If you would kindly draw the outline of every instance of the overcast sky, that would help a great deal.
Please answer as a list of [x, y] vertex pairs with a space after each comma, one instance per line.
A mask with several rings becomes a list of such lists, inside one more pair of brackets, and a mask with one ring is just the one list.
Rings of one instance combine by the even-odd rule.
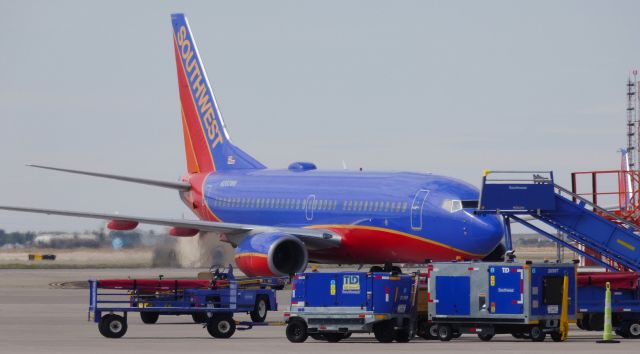
[[[479, 186], [483, 169], [553, 169], [560, 183], [568, 185], [570, 171], [618, 168], [619, 158], [616, 150], [625, 145], [625, 81], [630, 70], [640, 65], [640, 2], [634, 1], [250, 1], [1, 1], [0, 6], [0, 115], [0, 204], [33, 206], [166, 217], [192, 217], [174, 191], [27, 168], [24, 163], [39, 163], [175, 181], [185, 170], [170, 13], [186, 12], [230, 133], [235, 143], [271, 168], [283, 168], [295, 160], [314, 161], [321, 169], [341, 169], [343, 159], [351, 169], [424, 171], [456, 176]], [[98, 228], [101, 221], [0, 212], [0, 228], [8, 230], [70, 230]]]

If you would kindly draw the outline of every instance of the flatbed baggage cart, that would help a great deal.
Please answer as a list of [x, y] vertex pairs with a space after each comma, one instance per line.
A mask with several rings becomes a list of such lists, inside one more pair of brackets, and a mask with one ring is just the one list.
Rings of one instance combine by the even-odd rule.
[[[242, 326], [237, 329], [249, 329], [264, 322], [268, 310], [277, 310], [276, 289], [282, 286], [282, 278], [262, 278], [241, 286], [242, 280], [236, 280], [233, 274], [233, 269], [229, 266], [229, 270], [211, 281], [146, 279], [113, 279], [89, 281], [90, 298], [89, 309], [89, 320], [96, 322], [100, 333], [107, 338], [121, 338], [128, 330], [128, 312], [138, 312], [145, 323], [154, 323], [160, 315], [174, 315], [191, 314], [194, 319], [201, 319], [208, 331], [211, 336], [218, 338], [228, 338], [233, 335], [238, 325]], [[238, 322], [233, 319], [234, 313], [250, 313], [252, 322]]]

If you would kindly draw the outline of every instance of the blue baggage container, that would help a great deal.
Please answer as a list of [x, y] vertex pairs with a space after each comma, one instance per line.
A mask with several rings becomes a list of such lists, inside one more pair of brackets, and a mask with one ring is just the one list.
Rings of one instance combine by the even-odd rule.
[[428, 268], [429, 277], [428, 286], [428, 317], [435, 334], [442, 340], [449, 340], [463, 333], [475, 333], [483, 340], [489, 340], [497, 333], [510, 333], [517, 337], [529, 337], [534, 341], [543, 340], [549, 333], [555, 341], [560, 339], [559, 323], [561, 312], [564, 275], [568, 276], [569, 283], [567, 312], [569, 321], [576, 318], [576, 265], [544, 263], [540, 264], [522, 264], [510, 262], [491, 263], [469, 262], [443, 262], [430, 264]]
[[309, 335], [314, 339], [332, 341], [337, 341], [346, 338], [355, 332], [366, 333], [374, 332], [380, 342], [399, 341], [407, 341], [413, 336], [413, 305], [414, 278], [410, 275], [398, 275], [391, 273], [338, 272], [326, 273], [310, 272], [295, 275], [292, 284], [292, 297], [290, 311], [284, 315], [288, 316], [287, 337], [293, 342], [305, 341]]

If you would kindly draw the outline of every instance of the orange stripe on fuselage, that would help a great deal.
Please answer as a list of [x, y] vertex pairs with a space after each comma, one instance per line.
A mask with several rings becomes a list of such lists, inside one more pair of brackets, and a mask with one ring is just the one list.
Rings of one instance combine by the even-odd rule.
[[[177, 40], [174, 33], [174, 50], [176, 58], [181, 104], [184, 111], [192, 142], [198, 163], [201, 172], [216, 172], [215, 162], [204, 131], [196, 103], [191, 90], [186, 71], [183, 64], [178, 45]], [[201, 134], [194, 135], [194, 133], [199, 131]]]

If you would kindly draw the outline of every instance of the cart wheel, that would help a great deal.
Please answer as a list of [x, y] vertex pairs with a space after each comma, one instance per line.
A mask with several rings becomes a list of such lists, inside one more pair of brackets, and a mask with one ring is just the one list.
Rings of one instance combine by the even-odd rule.
[[343, 335], [339, 333], [326, 333], [322, 335], [327, 342], [336, 343], [344, 339]]
[[158, 320], [160, 314], [157, 312], [140, 312], [140, 316], [143, 323], [148, 324], [155, 324]]
[[382, 272], [384, 271], [383, 267], [379, 266], [372, 266], [369, 271], [371, 273], [378, 272]]
[[583, 324], [583, 320], [581, 319], [577, 319], [576, 322], [577, 327], [582, 330], [586, 330]]
[[202, 312], [198, 312], [196, 313], [192, 313], [192, 318], [195, 323], [206, 323], [210, 320], [208, 319], [212, 316], [208, 313]]
[[211, 319], [207, 325], [207, 330], [212, 337], [219, 338], [229, 338], [235, 333], [236, 327], [235, 322], [231, 316], [216, 316]]
[[105, 337], [110, 338], [120, 338], [126, 333], [127, 329], [127, 322], [125, 318], [121, 316], [114, 314], [107, 314], [101, 318], [99, 324], [98, 328], [100, 333]]
[[438, 336], [438, 326], [435, 324], [430, 324], [428, 328], [427, 335], [429, 340], [435, 340], [439, 339]]
[[380, 322], [374, 324], [373, 329], [374, 335], [377, 340], [382, 343], [392, 343], [395, 338], [395, 333], [394, 326], [393, 322], [387, 320]]
[[410, 341], [411, 337], [409, 330], [405, 329], [400, 329], [395, 332], [395, 338], [396, 342], [401, 343], [406, 343]]
[[553, 341], [556, 342], [561, 342], [562, 340], [562, 334], [559, 332], [552, 332], [550, 335]]
[[590, 315], [588, 314], [584, 314], [582, 320], [581, 319], [582, 329], [586, 331], [590, 331], [594, 330], [590, 327]]
[[250, 313], [251, 321], [260, 323], [264, 322], [267, 316], [268, 308], [269, 308], [268, 303], [264, 296], [257, 296], [254, 309]]
[[453, 332], [451, 326], [444, 324], [443, 325], [439, 325], [437, 326], [437, 330], [438, 338], [442, 341], [450, 341], [453, 337]]
[[631, 322], [629, 323], [625, 323], [624, 328], [624, 332], [629, 334], [629, 338], [636, 339], [640, 338], [640, 322]]
[[601, 313], [594, 313], [596, 314], [591, 314], [589, 317], [589, 322], [588, 326], [590, 330], [597, 331], [603, 331], [604, 327], [604, 315]]
[[[307, 331], [307, 326], [304, 320], [295, 318], [290, 320], [286, 328], [286, 334], [287, 338], [290, 342], [297, 343], [305, 342], [308, 336]], [[324, 334], [320, 334], [318, 335], [324, 337]]]
[[532, 341], [536, 342], [540, 342], [544, 341], [546, 337], [546, 333], [542, 331], [541, 327], [537, 326], [534, 326], [530, 328], [529, 334]]
[[481, 339], [483, 341], [490, 341], [494, 336], [494, 334], [486, 333], [478, 333], [477, 335], [479, 339]]

